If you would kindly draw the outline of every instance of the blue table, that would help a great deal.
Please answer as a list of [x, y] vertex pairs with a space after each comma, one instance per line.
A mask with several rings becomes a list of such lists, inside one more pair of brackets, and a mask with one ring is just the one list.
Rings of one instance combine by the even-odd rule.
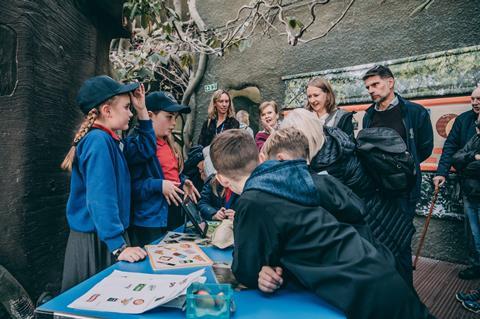
[[[234, 293], [234, 298], [237, 308], [233, 318], [244, 318], [280, 319], [285, 318], [311, 318], [334, 319], [345, 318], [343, 314], [314, 295], [300, 288], [288, 286], [271, 295], [264, 294], [257, 290], [246, 290]], [[187, 274], [199, 269], [199, 267], [185, 268], [161, 271], [153, 271], [148, 260], [136, 263], [119, 262], [65, 292], [39, 307], [35, 311], [37, 318], [53, 318], [57, 319], [70, 318], [117, 318], [121, 319], [146, 318], [185, 318], [185, 313], [179, 310], [159, 307], [140, 315], [125, 314], [80, 310], [70, 308], [66, 306], [85, 293], [101, 280], [110, 274], [114, 269], [131, 272], [181, 274]], [[205, 253], [215, 262], [232, 261], [232, 250], [222, 250], [212, 247], [204, 248]], [[208, 282], [216, 282], [211, 267], [207, 267], [206, 274]]]

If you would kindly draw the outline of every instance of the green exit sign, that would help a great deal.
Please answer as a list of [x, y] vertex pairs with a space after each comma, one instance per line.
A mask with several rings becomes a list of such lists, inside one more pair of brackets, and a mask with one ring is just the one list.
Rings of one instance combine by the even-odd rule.
[[216, 91], [217, 89], [217, 83], [211, 83], [213, 84], [208, 84], [204, 86], [204, 90], [205, 92], [209, 92]]

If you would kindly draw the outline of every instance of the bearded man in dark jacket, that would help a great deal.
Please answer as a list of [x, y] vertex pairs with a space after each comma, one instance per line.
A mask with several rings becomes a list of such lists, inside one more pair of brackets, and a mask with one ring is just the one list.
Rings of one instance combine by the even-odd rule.
[[378, 252], [373, 245], [359, 235], [352, 226], [339, 222], [329, 213], [318, 205], [317, 190], [304, 160], [280, 161], [267, 161], [257, 167], [258, 153], [253, 138], [243, 130], [230, 130], [216, 137], [211, 145], [211, 159], [217, 171], [217, 178], [222, 185], [241, 195], [237, 203], [234, 224], [234, 257], [232, 269], [238, 281], [250, 287], [257, 287], [258, 275], [264, 265], [273, 269], [284, 269], [304, 286], [334, 306], [345, 312], [348, 318], [428, 318], [428, 311], [413, 291], [398, 274], [394, 268], [392, 259]]

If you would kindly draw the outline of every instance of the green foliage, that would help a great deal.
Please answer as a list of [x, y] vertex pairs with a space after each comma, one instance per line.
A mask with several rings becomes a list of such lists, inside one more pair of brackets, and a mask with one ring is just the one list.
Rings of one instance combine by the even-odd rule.
[[128, 18], [132, 25], [132, 37], [125, 47], [126, 40], [115, 40], [118, 45], [112, 45], [110, 56], [114, 76], [121, 81], [139, 80], [147, 84], [147, 89], [162, 89], [170, 91], [180, 100], [187, 85], [194, 59], [188, 47], [182, 44], [175, 36], [175, 23], [181, 23], [181, 18], [173, 9], [168, 7], [166, 0], [128, 0], [124, 5], [124, 16]]

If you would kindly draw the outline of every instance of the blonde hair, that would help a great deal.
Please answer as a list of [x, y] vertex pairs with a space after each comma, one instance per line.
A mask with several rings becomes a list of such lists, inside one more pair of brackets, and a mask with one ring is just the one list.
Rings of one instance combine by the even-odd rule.
[[171, 134], [167, 137], [166, 141], [169, 146], [172, 150], [177, 160], [178, 168], [180, 174], [183, 170], [184, 166], [184, 161], [182, 152], [178, 144], [176, 143], [172, 134]]
[[[315, 77], [308, 82], [307, 87], [315, 87], [321, 89], [326, 95], [325, 109], [328, 114], [332, 113], [336, 108], [336, 104], [335, 95], [332, 87], [330, 83], [325, 79], [317, 77]], [[307, 102], [305, 108], [310, 111], [314, 111], [307, 99]]]
[[236, 119], [241, 123], [246, 124], [244, 125], [248, 126], [250, 125], [249, 120], [249, 113], [247, 111], [243, 110], [239, 110], [236, 114]]
[[229, 100], [229, 109], [227, 114], [227, 118], [234, 117], [235, 115], [235, 111], [233, 103], [231, 96], [228, 92], [228, 91], [220, 89], [220, 90], [215, 91], [212, 95], [210, 103], [208, 107], [208, 125], [212, 119], [216, 119], [218, 116], [217, 112], [217, 108], [215, 106], [216, 103], [220, 98], [222, 94], [226, 94], [228, 96]]
[[75, 157], [76, 147], [83, 137], [89, 132], [95, 121], [100, 115], [100, 111], [99, 110], [102, 105], [107, 104], [111, 105], [115, 102], [118, 97], [118, 95], [110, 98], [89, 111], [82, 122], [79, 129], [75, 135], [72, 145], [69, 151], [61, 164], [61, 169], [71, 172], [73, 164]]
[[322, 147], [324, 143], [324, 135], [322, 121], [314, 114], [308, 110], [299, 108], [291, 111], [284, 119], [280, 125], [280, 129], [286, 128], [293, 127], [298, 129], [304, 134], [308, 141], [309, 151], [309, 161], [313, 158]]
[[69, 151], [61, 164], [61, 169], [71, 172], [73, 164], [75, 157], [76, 146], [81, 140], [90, 130], [92, 126], [97, 118], [99, 113], [97, 109], [93, 107], [85, 117], [83, 121], [80, 126], [80, 127], [75, 135], [72, 145]]
[[263, 145], [261, 152], [267, 158], [273, 159], [279, 152], [284, 152], [296, 159], [302, 158], [303, 159], [309, 159], [309, 142], [306, 136], [298, 129], [294, 127], [286, 127], [273, 132], [268, 138]]

